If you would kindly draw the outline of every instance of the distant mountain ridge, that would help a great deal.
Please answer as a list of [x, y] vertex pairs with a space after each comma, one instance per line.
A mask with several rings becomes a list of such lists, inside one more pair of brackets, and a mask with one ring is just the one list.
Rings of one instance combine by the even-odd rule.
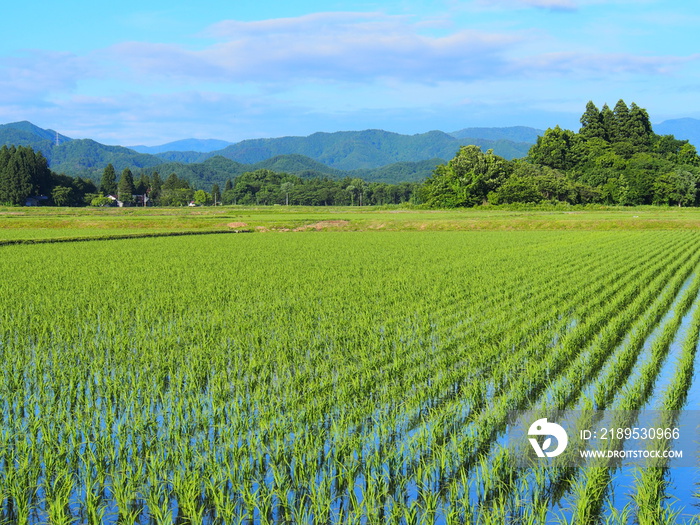
[[[152, 147], [156, 149], [183, 148], [189, 151], [163, 151], [155, 155], [120, 146], [108, 146], [89, 139], [73, 139], [50, 129], [43, 129], [27, 121], [0, 125], [0, 144], [30, 146], [44, 155], [53, 171], [99, 181], [105, 166], [110, 162], [119, 173], [128, 166], [133, 172], [158, 170], [165, 178], [172, 172], [187, 179], [196, 186], [207, 188], [213, 183], [222, 184], [229, 179], [246, 172], [261, 169], [292, 173], [302, 177], [327, 177], [332, 178], [359, 177], [369, 182], [418, 182], [431, 175], [435, 167], [454, 157], [461, 145], [474, 144], [509, 159], [525, 156], [531, 146], [543, 132], [537, 129], [520, 126], [501, 128], [467, 128], [450, 133], [435, 131], [412, 135], [404, 135], [381, 130], [345, 131], [330, 133], [319, 132], [305, 137], [288, 137], [246, 140], [232, 144], [227, 141], [186, 139]], [[672, 135], [689, 141], [700, 150], [700, 119], [684, 118], [665, 121], [654, 126], [655, 133]], [[194, 151], [190, 148], [206, 149], [226, 143], [224, 148], [211, 151]]]
[[182, 153], [166, 153], [157, 155], [164, 160], [194, 161], [199, 163], [216, 154], [241, 163], [254, 164], [279, 155], [297, 154], [304, 155], [330, 167], [343, 170], [372, 169], [399, 162], [414, 162], [433, 158], [452, 159], [462, 145], [474, 144], [486, 149], [494, 149], [495, 153], [510, 159], [526, 155], [531, 144], [506, 142], [479, 138], [456, 138], [444, 132], [436, 131], [413, 135], [405, 135], [379, 130], [366, 130], [362, 131], [345, 131], [330, 133], [319, 132], [305, 137], [286, 137], [267, 139], [249, 139], [229, 146], [221, 150], [204, 154], [197, 154], [189, 157]]
[[121, 146], [108, 146], [89, 139], [73, 139], [49, 129], [43, 129], [27, 121], [0, 125], [0, 145], [15, 145], [30, 146], [44, 155], [53, 171], [73, 176], [81, 176], [97, 180], [105, 166], [111, 162], [119, 171], [126, 167], [135, 168], [148, 168], [162, 164], [162, 160], [150, 155], [141, 154]]
[[687, 140], [698, 149], [700, 149], [700, 120], [692, 118], [675, 119], [667, 120], [653, 126], [655, 133], [662, 135], [673, 135], [678, 139]]
[[543, 130], [522, 126], [515, 126], [511, 127], [472, 127], [449, 133], [450, 135], [458, 139], [467, 138], [474, 138], [494, 140], [505, 140], [517, 143], [522, 143], [533, 144], [537, 142], [537, 137], [543, 135], [545, 131]]
[[13, 123], [0, 125], [0, 144], [31, 146], [40, 142], [45, 143], [44, 146], [56, 145], [57, 140], [59, 144], [74, 140], [51, 129], [43, 129], [27, 121]]
[[203, 153], [207, 153], [222, 149], [232, 144], [231, 142], [215, 139], [195, 139], [184, 139], [157, 146], [128, 146], [128, 148], [141, 153], [145, 153], [154, 155], [172, 151], [182, 151]]
[[512, 128], [500, 128], [500, 132], [488, 132], [489, 128], [467, 128], [495, 138], [457, 138], [440, 130], [414, 135], [406, 135], [380, 130], [346, 131], [331, 133], [315, 133], [306, 137], [287, 137], [264, 139], [251, 139], [232, 144], [225, 141], [187, 139], [149, 148], [153, 150], [194, 147], [206, 149], [222, 144], [230, 144], [223, 149], [211, 151], [171, 151], [151, 155], [120, 146], [107, 146], [88, 139], [74, 139], [58, 134], [58, 146], [55, 131], [43, 129], [25, 121], [0, 126], [0, 144], [15, 144], [30, 145], [42, 151], [49, 161], [52, 169], [72, 174], [94, 168], [101, 168], [110, 161], [118, 170], [124, 167], [152, 167], [166, 162], [199, 163], [218, 155], [245, 164], [254, 164], [281, 155], [304, 155], [331, 168], [343, 170], [372, 169], [399, 162], [419, 162], [431, 159], [448, 159], [453, 157], [461, 145], [476, 144], [485, 149], [493, 148], [496, 153], [508, 158], [525, 155], [531, 144], [506, 141], [500, 136], [514, 136]]
[[275, 138], [249, 139], [236, 143], [230, 143], [221, 150], [209, 150], [196, 139], [187, 139], [153, 147], [134, 147], [138, 151], [151, 153], [166, 161], [190, 163], [200, 162], [217, 155], [245, 163], [255, 163], [278, 155], [301, 154], [335, 168], [348, 170], [379, 167], [396, 162], [411, 162], [433, 158], [452, 158], [461, 145], [474, 144], [484, 149], [494, 149], [495, 153], [509, 159], [525, 156], [529, 148], [544, 131], [522, 126], [501, 128], [468, 128], [450, 133], [435, 131], [413, 135], [406, 135], [374, 129], [359, 131], [343, 131], [331, 133], [318, 132], [308, 136], [291, 136]]

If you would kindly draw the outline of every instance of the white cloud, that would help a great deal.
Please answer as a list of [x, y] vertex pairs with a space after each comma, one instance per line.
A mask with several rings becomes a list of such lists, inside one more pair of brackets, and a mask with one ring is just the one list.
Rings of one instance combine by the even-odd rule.
[[0, 60], [0, 89], [4, 101], [32, 101], [53, 92], [68, 91], [75, 89], [80, 79], [90, 77], [97, 74], [98, 68], [90, 59], [70, 53], [35, 50], [29, 50], [18, 56], [4, 57]]
[[484, 6], [501, 6], [509, 8], [516, 8], [520, 7], [527, 8], [531, 7], [551, 10], [556, 11], [576, 11], [579, 7], [577, 2], [573, 0], [478, 0], [477, 4]]
[[[625, 74], [660, 75], [674, 71], [687, 62], [695, 60], [696, 56], [646, 56], [629, 53], [613, 53], [591, 48], [579, 49], [534, 32], [489, 33], [472, 29], [466, 29], [429, 35], [422, 32], [424, 21], [414, 23], [410, 17], [373, 13], [318, 13], [299, 17], [248, 22], [229, 20], [211, 26], [202, 35], [219, 41], [201, 49], [187, 48], [181, 45], [128, 42], [114, 46], [109, 51], [114, 59], [133, 71], [135, 77], [145, 81], [166, 79], [186, 85], [199, 85], [203, 83], [267, 85], [287, 89], [292, 85], [322, 82], [366, 84], [378, 81], [433, 85], [440, 82], [474, 82], [501, 78], [510, 82], [518, 78], [556, 74], [575, 78], [587, 75]], [[571, 0], [516, 0], [521, 3], [543, 7], [565, 7]]]
[[614, 80], [614, 75], [639, 75], [648, 76], [667, 75], [674, 72], [687, 63], [700, 60], [700, 54], [691, 55], [686, 57], [670, 56], [644, 56], [621, 53], [604, 53], [556, 52], [554, 53], [545, 53], [521, 59], [517, 67], [522, 72], [537, 75], [555, 74], [571, 77], [584, 76], [590, 80], [590, 76], [602, 76]]
[[407, 17], [386, 15], [379, 13], [318, 13], [300, 17], [249, 22], [223, 21], [211, 27], [203, 34], [219, 39], [217, 43], [201, 50], [187, 49], [182, 46], [131, 42], [113, 46], [111, 53], [141, 75], [197, 81], [232, 82], [283, 82], [312, 80], [362, 82], [379, 78], [391, 78], [414, 82], [433, 82], [440, 79], [470, 79], [497, 74], [505, 67], [502, 57], [508, 48], [521, 40], [519, 35], [486, 33], [474, 30], [464, 30], [441, 36], [421, 34], [422, 22], [413, 25]]

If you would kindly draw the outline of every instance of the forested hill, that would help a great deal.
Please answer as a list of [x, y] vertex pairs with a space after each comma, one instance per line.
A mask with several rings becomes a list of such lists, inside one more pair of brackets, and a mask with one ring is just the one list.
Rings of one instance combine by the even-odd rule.
[[304, 137], [289, 137], [245, 140], [220, 150], [206, 153], [175, 151], [157, 154], [159, 158], [169, 161], [188, 163], [201, 162], [214, 156], [221, 156], [244, 164], [255, 164], [280, 155], [303, 155], [332, 168], [342, 170], [373, 169], [401, 162], [417, 162], [435, 158], [446, 159], [452, 158], [461, 145], [475, 144], [484, 150], [493, 149], [495, 153], [508, 159], [525, 156], [536, 139], [536, 135], [530, 142], [515, 142], [501, 138], [496, 131], [493, 138], [456, 137], [441, 131], [434, 131], [413, 135], [405, 135], [379, 130], [360, 131], [346, 131], [331, 133], [317, 133]]
[[50, 129], [43, 129], [27, 121], [13, 123], [0, 125], [0, 145], [28, 146], [37, 151], [41, 151], [45, 158], [49, 157], [50, 153], [57, 143], [61, 144], [71, 140], [73, 140]]
[[422, 200], [430, 205], [441, 207], [472, 206], [481, 204], [536, 203], [548, 201], [561, 201], [573, 204], [600, 203], [619, 205], [659, 205], [700, 206], [700, 158], [695, 147], [686, 140], [678, 139], [669, 134], [661, 135], [654, 132], [647, 111], [633, 103], [629, 106], [620, 99], [612, 109], [606, 104], [599, 110], [591, 100], [580, 119], [581, 126], [578, 132], [556, 127], [547, 129], [530, 150], [527, 159], [510, 161], [489, 152], [485, 153], [471, 146], [461, 148], [459, 154], [446, 165], [439, 166], [431, 178], [427, 179], [422, 190]]
[[210, 188], [214, 183], [223, 187], [227, 180], [243, 174], [263, 169], [279, 173], [286, 173], [296, 175], [302, 179], [323, 178], [338, 180], [348, 177], [361, 179], [367, 182], [394, 184], [405, 182], [420, 182], [432, 174], [435, 168], [446, 161], [438, 158], [415, 162], [400, 162], [374, 169], [342, 170], [334, 169], [302, 155], [282, 155], [252, 164], [243, 164], [221, 156], [216, 156], [199, 163], [164, 163], [156, 169], [163, 174], [175, 173], [178, 177], [191, 181], [196, 181], [197, 187]]
[[119, 169], [128, 168], [145, 168], [154, 167], [164, 162], [160, 159], [151, 155], [141, 154], [127, 148], [119, 146], [108, 146], [89, 139], [73, 139], [64, 135], [58, 134], [53, 130], [48, 130], [38, 127], [27, 121], [0, 125], [0, 146], [27, 146], [42, 153], [48, 162], [52, 171], [65, 174], [73, 177], [78, 176], [94, 180], [98, 180], [104, 168], [110, 163]]
[[[218, 156], [226, 158], [240, 164], [255, 165], [275, 159], [277, 166], [283, 165], [296, 174], [314, 171], [326, 175], [332, 175], [339, 170], [346, 172], [360, 170], [363, 176], [375, 181], [373, 170], [379, 170], [377, 177], [386, 181], [398, 181], [405, 175], [411, 176], [407, 181], [421, 180], [430, 174], [437, 163], [453, 157], [461, 145], [474, 144], [484, 149], [494, 149], [495, 153], [509, 159], [525, 156], [531, 144], [514, 142], [501, 138], [511, 133], [508, 127], [492, 132], [493, 139], [460, 137], [437, 131], [414, 135], [404, 135], [378, 130], [354, 131], [330, 133], [316, 133], [306, 137], [291, 137], [246, 140], [220, 150], [205, 152], [173, 151], [155, 155], [140, 153], [125, 147], [104, 145], [89, 139], [75, 139], [59, 134], [58, 139], [55, 131], [42, 129], [28, 122], [19, 122], [0, 126], [0, 145], [18, 145], [29, 146], [43, 154], [53, 171], [95, 180], [99, 178], [105, 166], [110, 163], [119, 171], [127, 167], [131, 169], [151, 168], [168, 163], [179, 163], [173, 170], [180, 173], [201, 171], [201, 167], [187, 168], [183, 165], [198, 164]], [[217, 142], [188, 140], [169, 144], [173, 147], [197, 146], [204, 149]]]

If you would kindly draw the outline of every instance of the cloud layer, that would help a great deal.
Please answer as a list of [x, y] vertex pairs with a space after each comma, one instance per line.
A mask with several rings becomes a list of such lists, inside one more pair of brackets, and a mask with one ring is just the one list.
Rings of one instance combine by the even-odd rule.
[[579, 6], [576, 1], [572, 0], [478, 0], [479, 5], [494, 6], [502, 6], [511, 8], [524, 7], [528, 7], [541, 8], [556, 11], [573, 11], [577, 10]]
[[[0, 122], [28, 119], [76, 136], [92, 136], [117, 143], [157, 142], [159, 132], [167, 140], [192, 136], [234, 139], [347, 128], [381, 127], [392, 129], [391, 121], [407, 125], [397, 130], [417, 132], [450, 126], [441, 123], [465, 118], [463, 114], [483, 114], [481, 125], [529, 124], [544, 127], [549, 123], [514, 118], [526, 108], [533, 114], [560, 113], [570, 106], [576, 111], [587, 100], [605, 96], [608, 102], [623, 98], [644, 103], [635, 93], [655, 89], [666, 97], [670, 85], [698, 85], [697, 54], [683, 54], [690, 46], [643, 48], [615, 44], [625, 36], [622, 28], [604, 42], [590, 39], [601, 32], [595, 22], [581, 32], [536, 25], [543, 19], [572, 22], [602, 0], [476, 0], [490, 9], [467, 13], [461, 22], [445, 13], [420, 17], [371, 12], [322, 12], [293, 17], [251, 21], [223, 20], [179, 41], [123, 41], [105, 48], [71, 52], [25, 50], [0, 58]], [[527, 15], [538, 23], [517, 24], [506, 8], [515, 7], [545, 9]], [[487, 23], [477, 23], [480, 15]]]
[[[665, 74], [697, 57], [643, 56], [626, 53], [591, 50], [564, 50], [553, 53], [545, 46], [558, 45], [534, 32], [487, 32], [470, 29], [432, 34], [423, 33], [424, 23], [416, 23], [403, 16], [393, 16], [380, 13], [318, 13], [301, 17], [248, 22], [229, 20], [211, 26], [201, 35], [217, 41], [198, 50], [172, 44], [128, 42], [113, 46], [109, 51], [110, 57], [141, 78], [193, 82], [246, 83], [294, 83], [310, 81], [364, 83], [384, 79], [420, 84], [441, 81], [471, 81], [539, 75]], [[567, 5], [570, 0], [527, 0], [527, 3], [550, 7]]]
[[312, 80], [354, 82], [364, 82], [369, 79], [390, 78], [414, 82], [431, 82], [437, 79], [473, 79], [496, 74], [504, 69], [503, 52], [522, 38], [516, 35], [486, 33], [473, 30], [458, 31], [442, 36], [421, 34], [422, 24], [413, 24], [402, 16], [391, 16], [378, 13], [318, 13], [301, 17], [250, 22], [224, 21], [209, 28], [204, 35], [217, 40], [214, 44], [199, 50], [187, 49], [182, 46], [131, 42], [114, 46], [111, 51], [116, 59], [130, 66], [137, 74], [179, 79], [195, 79], [219, 82], [279, 82]]

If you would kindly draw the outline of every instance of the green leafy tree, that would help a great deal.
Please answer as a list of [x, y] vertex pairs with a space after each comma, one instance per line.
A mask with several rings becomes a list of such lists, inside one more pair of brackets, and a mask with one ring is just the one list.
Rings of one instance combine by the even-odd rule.
[[233, 190], [233, 188], [231, 189], [223, 192], [221, 202], [225, 205], [229, 205], [236, 204], [236, 199], [237, 195], [236, 194]]
[[53, 188], [51, 193], [51, 197], [53, 201], [56, 206], [68, 206], [72, 203], [73, 197], [73, 189], [70, 187], [61, 186], [57, 186]]
[[164, 190], [160, 197], [160, 204], [164, 206], [185, 206], [194, 199], [194, 190], [187, 188], [176, 188], [169, 190]]
[[220, 189], [218, 184], [213, 184], [212, 186], [211, 197], [214, 203], [220, 202], [222, 197]]
[[545, 131], [544, 135], [538, 137], [536, 144], [531, 147], [528, 156], [532, 162], [560, 170], [568, 170], [576, 166], [579, 160], [575, 153], [579, 139], [576, 134], [569, 130], [562, 129], [558, 125]]
[[[357, 178], [353, 178], [350, 185], [353, 188], [352, 192], [354, 197], [354, 201], [356, 201], [360, 207], [363, 205], [363, 200], [365, 189], [365, 183], [363, 179]], [[350, 191], [349, 187], [347, 191]]]
[[700, 158], [695, 147], [691, 143], [686, 143], [681, 146], [679, 151], [677, 155], [677, 159], [678, 163], [682, 165], [693, 166], [700, 166]]
[[209, 204], [212, 200], [211, 195], [204, 191], [200, 189], [195, 191], [194, 194], [193, 199], [196, 204], [201, 205]]
[[104, 207], [111, 206], [113, 202], [110, 198], [100, 195], [96, 195], [98, 196], [93, 197], [90, 202], [90, 206], [97, 207]]
[[345, 188], [351, 198], [351, 205], [354, 206], [355, 194], [356, 196], [357, 189], [354, 185], [350, 184]]
[[489, 196], [489, 201], [495, 204], [520, 203], [538, 203], [548, 201], [557, 202], [567, 202], [573, 204], [582, 204], [600, 201], [600, 192], [587, 185], [579, 183], [566, 177], [564, 173], [547, 167], [530, 164], [522, 160], [514, 160], [512, 176], [497, 190]]
[[664, 174], [657, 179], [654, 185], [654, 204], [663, 205], [692, 206], [696, 204], [698, 195], [698, 185], [699, 179], [698, 174], [687, 170], [678, 169]]
[[510, 174], [511, 167], [507, 160], [493, 154], [492, 150], [483, 153], [477, 145], [462, 146], [456, 156], [445, 165], [438, 166], [431, 177], [426, 180], [420, 198], [429, 206], [448, 207], [473, 206], [487, 202], [489, 193], [496, 190], [503, 184]]
[[493, 204], [528, 203], [538, 203], [545, 200], [539, 190], [536, 178], [532, 177], [512, 176], [495, 192], [489, 193], [489, 202]]

